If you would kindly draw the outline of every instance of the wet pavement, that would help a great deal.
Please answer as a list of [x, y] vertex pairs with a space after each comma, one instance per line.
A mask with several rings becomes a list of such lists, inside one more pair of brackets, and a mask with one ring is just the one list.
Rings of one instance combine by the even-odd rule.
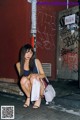
[[[42, 100], [42, 103], [40, 107], [41, 108], [35, 109], [32, 108], [33, 104], [31, 104], [28, 108], [24, 108], [23, 105], [25, 100], [25, 96], [22, 96], [8, 93], [0, 92], [0, 106], [4, 106], [2, 105], [9, 106], [14, 106], [15, 109], [14, 114], [15, 117], [14, 120], [73, 120], [77, 119], [75, 120], [80, 120], [80, 88], [78, 86], [78, 81], [65, 80], [65, 81], [60, 80], [56, 80], [56, 81], [50, 83], [53, 85], [56, 92], [56, 96], [52, 102], [53, 103], [51, 103], [47, 106], [46, 107], [45, 102], [46, 101]], [[10, 120], [9, 118], [8, 120]]]

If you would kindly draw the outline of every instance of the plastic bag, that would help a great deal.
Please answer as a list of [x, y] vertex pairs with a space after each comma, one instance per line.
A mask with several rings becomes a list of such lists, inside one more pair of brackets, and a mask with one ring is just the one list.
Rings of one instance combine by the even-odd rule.
[[37, 80], [35, 78], [32, 86], [31, 97], [31, 101], [35, 101], [39, 99], [40, 95], [40, 82]]
[[56, 93], [52, 85], [49, 84], [46, 88], [44, 92], [45, 100], [46, 100], [46, 104], [50, 103], [48, 102], [52, 102], [52, 101], [56, 95]]

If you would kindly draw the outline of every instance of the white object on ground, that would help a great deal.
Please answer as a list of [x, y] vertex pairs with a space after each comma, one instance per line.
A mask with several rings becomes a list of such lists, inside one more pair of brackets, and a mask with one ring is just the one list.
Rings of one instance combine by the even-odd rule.
[[50, 104], [49, 103], [49, 102], [53, 102], [52, 101], [56, 95], [56, 93], [52, 85], [49, 84], [46, 88], [44, 92], [45, 99], [46, 101], [46, 105]]
[[35, 101], [39, 99], [40, 95], [40, 82], [37, 80], [35, 78], [32, 86], [31, 97], [31, 101]]

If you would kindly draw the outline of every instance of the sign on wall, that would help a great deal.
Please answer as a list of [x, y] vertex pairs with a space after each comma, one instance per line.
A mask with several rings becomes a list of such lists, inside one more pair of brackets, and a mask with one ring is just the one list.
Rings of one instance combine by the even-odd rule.
[[67, 25], [75, 23], [75, 14], [71, 14], [73, 15], [66, 16], [65, 19], [65, 25]]

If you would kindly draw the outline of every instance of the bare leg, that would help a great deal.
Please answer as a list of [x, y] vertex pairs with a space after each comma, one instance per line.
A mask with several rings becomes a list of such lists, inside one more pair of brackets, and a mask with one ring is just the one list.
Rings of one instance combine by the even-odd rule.
[[25, 107], [29, 106], [30, 102], [30, 99], [31, 87], [30, 81], [26, 78], [28, 77], [22, 77], [20, 82], [21, 86], [21, 87], [23, 91], [27, 97], [25, 104], [25, 106], [23, 107]]
[[40, 82], [40, 96], [43, 97], [45, 88], [45, 86], [43, 82]]
[[[41, 96], [43, 96], [44, 92], [44, 85], [40, 80], [40, 96], [38, 100], [36, 101], [35, 102], [33, 108], [39, 108], [41, 103]], [[31, 79], [31, 84], [33, 84], [34, 78], [35, 77], [31, 77], [30, 81]]]

